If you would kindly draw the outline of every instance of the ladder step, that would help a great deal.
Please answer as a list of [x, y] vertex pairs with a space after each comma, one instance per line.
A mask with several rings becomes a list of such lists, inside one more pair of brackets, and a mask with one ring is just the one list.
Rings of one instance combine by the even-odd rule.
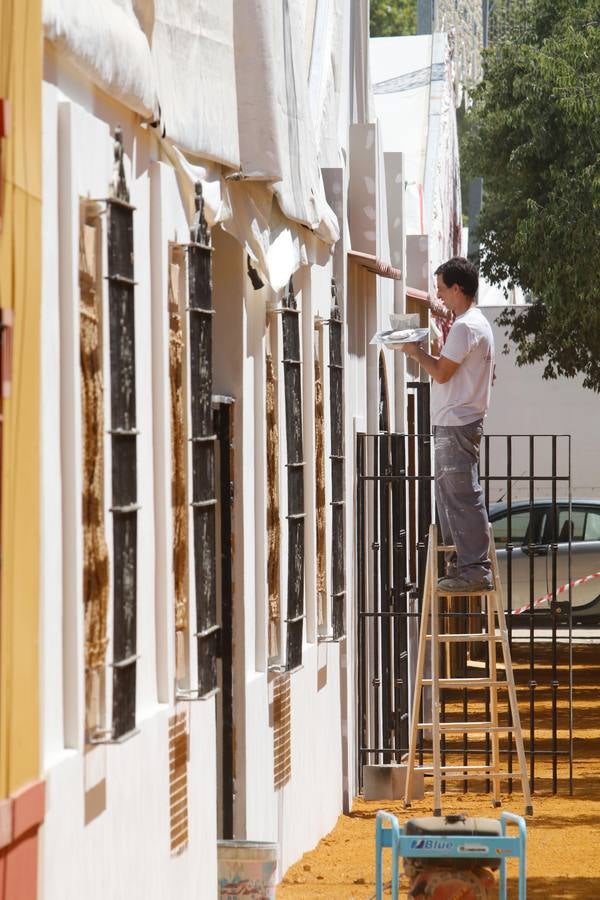
[[[495, 641], [499, 642], [503, 639], [501, 635], [492, 634], [483, 632], [485, 633], [474, 633], [438, 634], [438, 641], [455, 642], [475, 642], [480, 641], [482, 642]], [[431, 634], [427, 634], [426, 639], [431, 640], [432, 636]]]
[[[448, 733], [452, 732], [463, 733], [509, 733], [516, 729], [512, 726], [495, 726], [490, 722], [447, 722], [443, 723], [439, 722], [439, 732]], [[433, 723], [426, 722], [417, 724], [419, 729], [433, 729]]]
[[[507, 687], [507, 682], [483, 677], [474, 677], [472, 678], [438, 678], [438, 684], [440, 687], [451, 688], [455, 687], [458, 688], [462, 687], [466, 688], [501, 687]], [[432, 686], [433, 680], [429, 678], [424, 678], [421, 683], [425, 686]]]
[[[439, 771], [442, 773], [448, 773], [459, 772], [465, 775], [474, 773], [489, 774], [496, 774], [495, 771], [491, 765], [465, 765], [461, 766], [455, 765], [450, 766], [440, 766]], [[419, 771], [427, 773], [433, 773], [435, 770], [432, 765], [416, 766], [414, 771]]]
[[[479, 660], [475, 660], [469, 659], [467, 662], [467, 668], [485, 669], [489, 666], [485, 661]], [[497, 661], [496, 666], [498, 670], [506, 671], [506, 667], [503, 661]]]
[[438, 596], [453, 597], [482, 597], [486, 596], [490, 597], [497, 594], [496, 589], [492, 587], [486, 590], [475, 590], [477, 591], [459, 590], [451, 591], [436, 586], [436, 592]]
[[[505, 779], [508, 778], [522, 778], [528, 776], [524, 776], [519, 772], [502, 772], [498, 771], [491, 766], [440, 766], [439, 770], [440, 778], [461, 780], [465, 778], [471, 778], [475, 775], [484, 775], [490, 778], [496, 777]], [[415, 766], [413, 771], [418, 772], [422, 772], [426, 775], [434, 775], [434, 770], [433, 766]]]

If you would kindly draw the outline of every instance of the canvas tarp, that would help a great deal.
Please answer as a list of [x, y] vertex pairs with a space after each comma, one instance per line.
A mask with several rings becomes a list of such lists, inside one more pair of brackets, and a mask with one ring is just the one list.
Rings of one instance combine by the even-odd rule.
[[318, 161], [315, 133], [309, 106], [305, 57], [304, 16], [302, 0], [236, 0], [235, 32], [236, 68], [239, 118], [241, 171], [245, 177], [273, 179], [273, 190], [284, 216], [307, 226], [326, 242], [334, 242], [339, 235], [336, 218], [326, 203]]
[[164, 157], [174, 166], [190, 223], [193, 215], [195, 183], [201, 181], [205, 203], [205, 212], [208, 224], [212, 227], [219, 223], [241, 244], [264, 282], [268, 283], [275, 292], [286, 287], [290, 277], [300, 266], [315, 263], [324, 265], [331, 254], [330, 245], [320, 239], [308, 228], [285, 217], [268, 185], [259, 182], [227, 180], [218, 165], [194, 159], [165, 139], [161, 139], [161, 146]]
[[[44, 0], [45, 33], [94, 83], [149, 121], [159, 122], [157, 131], [174, 147], [179, 148], [190, 165], [209, 170], [211, 161], [223, 166], [219, 200], [207, 184], [207, 203], [215, 221], [226, 221], [239, 206], [242, 219], [230, 222], [228, 228], [237, 238], [242, 227], [251, 229], [242, 235], [269, 282], [271, 269], [284, 270], [293, 257], [298, 263], [312, 258], [314, 241], [330, 246], [339, 236], [337, 220], [326, 202], [317, 154], [317, 147], [309, 104], [304, 41], [305, 18], [301, 0], [155, 0], [97, 0], [93, 5], [73, 0]], [[232, 174], [241, 180], [230, 191], [223, 189], [224, 178]], [[282, 249], [288, 262], [278, 262]]]
[[45, 36], [56, 45], [57, 49], [98, 86], [146, 119], [153, 120], [158, 116], [158, 101], [149, 41], [135, 12], [133, 0], [95, 0], [91, 2], [76, 0], [43, 0], [43, 19]]
[[233, 30], [233, 1], [227, 0], [154, 0], [155, 15], [152, 36], [152, 54], [161, 114], [161, 129], [177, 144], [184, 149], [235, 168], [239, 167], [239, 150]]

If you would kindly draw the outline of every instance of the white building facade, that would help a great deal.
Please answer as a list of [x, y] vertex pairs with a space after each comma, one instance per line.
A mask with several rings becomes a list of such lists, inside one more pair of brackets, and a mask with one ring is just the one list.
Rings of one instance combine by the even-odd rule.
[[[217, 840], [230, 838], [276, 843], [279, 876], [349, 809], [357, 785], [354, 692], [354, 485], [356, 432], [401, 428], [406, 412], [404, 357], [368, 344], [372, 335], [406, 307], [406, 241], [403, 154], [385, 153], [370, 95], [368, 71], [368, 4], [337, 0], [286, 4], [265, 0], [171, 4], [105, 0], [92, 8], [47, 0], [44, 8], [42, 394], [42, 631], [43, 761], [47, 791], [38, 892], [45, 900], [217, 897]], [[427, 297], [417, 298], [424, 322], [429, 316]]]

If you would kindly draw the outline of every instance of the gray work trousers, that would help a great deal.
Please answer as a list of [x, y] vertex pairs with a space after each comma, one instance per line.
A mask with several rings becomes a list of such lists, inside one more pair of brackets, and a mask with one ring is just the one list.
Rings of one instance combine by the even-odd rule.
[[478, 473], [480, 443], [483, 432], [482, 419], [465, 426], [434, 426], [435, 467], [435, 491], [438, 517], [443, 543], [456, 545], [456, 553], [447, 554], [448, 575], [457, 575], [469, 581], [482, 581], [491, 584], [491, 565], [489, 557], [489, 524]]

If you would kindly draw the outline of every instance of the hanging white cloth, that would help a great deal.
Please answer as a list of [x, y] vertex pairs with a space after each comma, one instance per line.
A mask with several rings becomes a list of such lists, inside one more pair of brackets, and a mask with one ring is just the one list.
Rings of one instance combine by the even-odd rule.
[[44, 0], [45, 34], [98, 86], [148, 121], [159, 122], [156, 133], [166, 156], [175, 167], [190, 218], [193, 210], [194, 181], [202, 181], [209, 224], [220, 223], [245, 247], [254, 265], [275, 291], [284, 287], [298, 266], [327, 259], [339, 234], [338, 220], [326, 201], [318, 157], [317, 140], [308, 98], [308, 68], [316, 54], [323, 53], [331, 94], [333, 57], [341, 51], [330, 33], [339, 21], [341, 0], [320, 0], [313, 14], [327, 25], [328, 42], [307, 53], [305, 31], [314, 32], [316, 26], [305, 17], [302, 0], [157, 0], [94, 0], [94, 4], [73, 0]]
[[340, 237], [336, 218], [326, 202], [318, 161], [314, 127], [309, 107], [304, 38], [305, 19], [301, 0], [235, 0], [235, 49], [241, 172], [244, 177], [269, 181], [284, 216], [306, 225], [328, 244]]
[[154, 120], [158, 114], [158, 99], [149, 41], [142, 26], [143, 16], [136, 13], [134, 0], [95, 0], [89, 3], [78, 0], [43, 0], [43, 19], [45, 35], [69, 61], [83, 72], [92, 82], [115, 98], [119, 102], [138, 113], [145, 119]]
[[323, 266], [330, 257], [332, 248], [304, 226], [284, 217], [272, 192], [267, 184], [226, 180], [220, 166], [206, 161], [195, 160], [172, 144], [169, 140], [159, 138], [163, 154], [176, 170], [179, 185], [190, 224], [194, 213], [195, 184], [199, 181], [202, 185], [207, 223], [212, 227], [220, 223], [242, 246], [264, 282], [269, 284], [275, 292], [287, 287], [290, 276], [302, 265], [316, 263]]
[[234, 41], [233, 0], [154, 0], [154, 21], [152, 37], [152, 56], [161, 112], [161, 128], [172, 141], [183, 149], [238, 170], [240, 162], [238, 130]]

